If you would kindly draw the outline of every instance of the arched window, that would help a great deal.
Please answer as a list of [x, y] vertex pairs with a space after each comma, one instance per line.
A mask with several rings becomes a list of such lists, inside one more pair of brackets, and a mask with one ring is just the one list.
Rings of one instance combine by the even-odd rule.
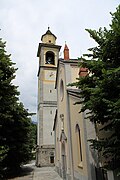
[[50, 64], [55, 65], [55, 56], [53, 52], [52, 51], [48, 51], [47, 53], [46, 51], [46, 64]]
[[76, 129], [75, 127], [77, 138], [77, 142], [78, 148], [77, 146], [78, 150], [79, 164], [83, 161], [82, 154], [82, 148], [81, 139], [81, 135], [80, 128], [78, 124], [76, 124]]
[[60, 85], [60, 94], [61, 102], [63, 100], [64, 94], [64, 85], [63, 80], [61, 80]]

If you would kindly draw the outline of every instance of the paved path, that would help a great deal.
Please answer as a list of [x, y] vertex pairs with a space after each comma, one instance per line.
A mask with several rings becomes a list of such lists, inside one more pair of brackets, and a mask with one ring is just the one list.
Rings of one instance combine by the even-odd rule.
[[44, 167], [42, 168], [35, 168], [33, 178], [33, 180], [62, 180], [58, 174], [59, 173], [55, 172], [54, 167]]
[[59, 173], [55, 172], [55, 167], [44, 167], [38, 168], [33, 164], [35, 163], [30, 163], [32, 164], [28, 164], [24, 166], [24, 170], [23, 174], [19, 175], [21, 176], [19, 177], [14, 178], [10, 179], [7, 180], [62, 180], [62, 178], [57, 174]]

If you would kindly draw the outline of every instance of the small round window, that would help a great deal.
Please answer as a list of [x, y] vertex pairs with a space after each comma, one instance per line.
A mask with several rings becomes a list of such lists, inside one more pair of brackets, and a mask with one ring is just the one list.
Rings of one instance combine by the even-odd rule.
[[61, 80], [60, 87], [60, 96], [61, 102], [63, 100], [64, 94], [64, 89], [63, 80]]

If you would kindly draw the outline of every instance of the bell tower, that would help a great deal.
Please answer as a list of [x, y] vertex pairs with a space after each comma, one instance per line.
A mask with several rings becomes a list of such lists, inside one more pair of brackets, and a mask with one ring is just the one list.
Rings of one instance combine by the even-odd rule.
[[53, 166], [54, 164], [54, 134], [52, 128], [53, 130], [53, 124], [55, 113], [57, 106], [57, 96], [55, 88], [56, 72], [57, 68], [57, 64], [59, 56], [59, 52], [61, 47], [62, 46], [56, 45], [56, 37], [50, 30], [48, 26], [48, 29], [45, 34], [42, 35], [41, 40], [43, 42], [39, 43], [37, 57], [39, 57], [39, 61], [38, 80], [38, 105], [37, 110], [38, 124], [37, 139], [37, 143], [38, 147], [37, 148], [37, 152], [36, 165], [39, 166]]

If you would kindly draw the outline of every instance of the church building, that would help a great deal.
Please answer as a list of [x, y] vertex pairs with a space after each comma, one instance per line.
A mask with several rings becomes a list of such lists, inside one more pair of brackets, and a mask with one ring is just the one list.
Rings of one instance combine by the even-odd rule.
[[64, 54], [64, 58], [58, 60], [57, 73], [55, 87], [57, 91], [57, 109], [54, 121], [53, 129], [55, 133], [55, 164], [56, 170], [60, 175], [63, 179], [72, 180], [103, 180], [99, 173], [99, 178], [97, 178], [96, 170], [99, 164], [98, 163], [97, 156], [96, 152], [91, 149], [87, 140], [96, 136], [94, 126], [89, 121], [85, 120], [86, 113], [79, 113], [82, 105], [80, 104], [74, 104], [80, 101], [79, 91], [80, 90], [73, 86], [69, 86], [69, 84], [77, 81], [76, 77], [77, 78], [87, 75], [87, 68], [79, 68], [78, 64], [79, 60], [77, 59], [71, 59], [69, 56], [69, 48], [65, 43]]
[[96, 130], [95, 125], [86, 118], [89, 111], [81, 112], [82, 104], [76, 104], [76, 102], [80, 102], [80, 90], [73, 86], [68, 85], [78, 80], [75, 78], [81, 78], [84, 76], [88, 75], [88, 69], [84, 68], [78, 66], [80, 60], [76, 59], [71, 59], [69, 56], [69, 49], [66, 43], [64, 49], [64, 57], [59, 59], [59, 54], [61, 47], [60, 45], [56, 45], [56, 36], [48, 29], [45, 34], [42, 35], [41, 40], [38, 47], [37, 57], [39, 58], [38, 81], [38, 101], [37, 112], [38, 122], [37, 139], [36, 162], [36, 166], [40, 167], [49, 166], [55, 166], [56, 170], [63, 179], [70, 180], [114, 180], [111, 175], [108, 176], [102, 168], [99, 158], [98, 152], [91, 148], [90, 143], [88, 140], [97, 138]]

